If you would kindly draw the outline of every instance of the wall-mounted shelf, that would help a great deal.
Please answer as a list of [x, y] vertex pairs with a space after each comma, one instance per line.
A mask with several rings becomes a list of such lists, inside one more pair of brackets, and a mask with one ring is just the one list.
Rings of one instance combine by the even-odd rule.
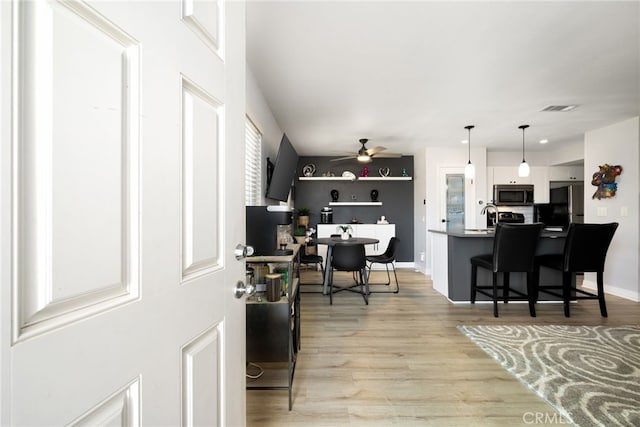
[[306, 177], [299, 177], [300, 182], [301, 181], [354, 181], [357, 179], [354, 177], [345, 177], [341, 176], [323, 177], [324, 176], [316, 177], [308, 177], [304, 176]]
[[393, 177], [357, 177], [357, 178], [338, 176], [334, 176], [332, 177], [299, 177], [298, 179], [301, 181], [411, 181], [412, 177], [407, 176]]
[[392, 177], [378, 177], [371, 176], [367, 177], [359, 177], [358, 180], [361, 181], [408, 181], [412, 180], [412, 177], [408, 176]]
[[330, 202], [329, 205], [332, 206], [382, 206], [382, 202], [361, 202], [353, 201], [351, 202]]

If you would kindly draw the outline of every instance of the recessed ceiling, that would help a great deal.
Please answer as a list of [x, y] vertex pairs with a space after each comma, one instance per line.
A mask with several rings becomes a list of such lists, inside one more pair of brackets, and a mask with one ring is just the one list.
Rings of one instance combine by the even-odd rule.
[[[639, 43], [640, 2], [514, 2], [354, 1], [248, 1], [246, 6], [247, 26], [247, 61], [279, 125], [302, 155], [331, 155], [357, 150], [359, 138], [368, 138], [371, 146], [382, 145], [391, 151], [413, 154], [425, 146], [458, 146], [466, 136], [465, 125], [475, 124], [472, 143], [492, 151], [519, 151], [522, 147], [521, 124], [527, 124], [527, 150], [550, 150], [562, 144], [582, 141], [584, 133], [640, 114]], [[577, 105], [572, 111], [547, 112], [544, 107]], [[548, 144], [536, 143], [547, 138]]]

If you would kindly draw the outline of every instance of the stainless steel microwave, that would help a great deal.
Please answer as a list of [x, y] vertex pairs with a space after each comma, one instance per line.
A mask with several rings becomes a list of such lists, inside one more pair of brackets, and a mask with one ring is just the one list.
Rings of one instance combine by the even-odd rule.
[[525, 184], [516, 184], [512, 185], [493, 185], [493, 204], [500, 206], [520, 206], [533, 205], [534, 201], [534, 186]]

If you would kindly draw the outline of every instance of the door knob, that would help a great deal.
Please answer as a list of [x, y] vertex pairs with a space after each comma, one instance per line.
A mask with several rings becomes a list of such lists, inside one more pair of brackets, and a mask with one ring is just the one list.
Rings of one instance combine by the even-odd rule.
[[248, 256], [252, 256], [254, 253], [254, 248], [251, 246], [247, 246], [240, 244], [238, 244], [234, 250], [234, 253], [236, 260], [241, 260], [247, 257]]
[[256, 290], [256, 286], [253, 284], [245, 285], [243, 281], [238, 281], [234, 290], [234, 296], [239, 299], [240, 298], [244, 295], [251, 296], [255, 294]]

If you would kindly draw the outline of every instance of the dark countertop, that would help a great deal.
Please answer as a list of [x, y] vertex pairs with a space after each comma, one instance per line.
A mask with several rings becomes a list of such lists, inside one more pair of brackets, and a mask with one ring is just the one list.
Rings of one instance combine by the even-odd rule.
[[[467, 238], [491, 238], [495, 235], [494, 229], [465, 229], [461, 227], [450, 227], [445, 230], [430, 229], [427, 231], [439, 234], [444, 234], [448, 236]], [[558, 238], [567, 236], [567, 231], [551, 231], [544, 229], [541, 234], [541, 238]]]

